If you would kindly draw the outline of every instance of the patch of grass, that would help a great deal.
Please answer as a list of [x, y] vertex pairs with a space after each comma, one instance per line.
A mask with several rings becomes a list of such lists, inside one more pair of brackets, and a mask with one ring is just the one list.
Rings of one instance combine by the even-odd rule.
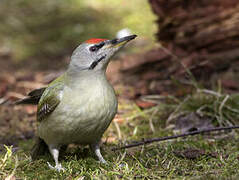
[[[238, 159], [239, 155], [238, 148], [239, 150], [238, 139], [224, 139], [213, 141], [206, 140], [202, 136], [190, 138], [156, 144], [124, 150], [116, 151], [114, 152], [110, 150], [113, 145], [107, 145], [103, 146], [103, 154], [109, 164], [105, 165], [99, 164], [88, 149], [83, 149], [75, 148], [60, 159], [65, 168], [65, 172], [58, 172], [48, 169], [47, 162], [53, 163], [51, 156], [44, 156], [39, 160], [33, 162], [30, 160], [28, 151], [24, 151], [20, 150], [15, 153], [12, 152], [10, 147], [6, 147], [7, 151], [5, 154], [1, 154], [1, 163], [0, 167], [1, 171], [1, 179], [9, 177], [33, 179], [77, 179], [81, 178], [92, 179], [116, 179], [149, 178], [153, 179], [166, 178], [175, 178], [179, 179], [196, 177], [201, 179], [210, 178], [214, 179], [217, 178], [229, 179], [233, 177], [239, 177], [238, 169], [239, 165]], [[191, 159], [180, 157], [174, 152], [192, 149], [202, 149], [207, 153], [203, 155], [199, 155], [196, 159]], [[214, 156], [206, 155], [212, 153], [217, 154]]]
[[[60, 156], [60, 161], [66, 170], [63, 172], [57, 172], [48, 168], [47, 162], [54, 164], [53, 158], [49, 155], [42, 156], [38, 161], [31, 161], [30, 156], [30, 150], [34, 141], [20, 141], [18, 151], [9, 147], [5, 147], [6, 151], [0, 154], [0, 179], [13, 177], [23, 179], [107, 179], [144, 179], [156, 179], [165, 178], [188, 179], [192, 178], [205, 179], [214, 179], [216, 178], [227, 179], [239, 177], [239, 153], [238, 134], [232, 132], [223, 138], [214, 138], [211, 136], [197, 136], [174, 140], [123, 150], [112, 151], [111, 149], [116, 146], [117, 141], [102, 144], [102, 152], [109, 165], [105, 165], [99, 164], [94, 154], [90, 151], [88, 147], [81, 148], [76, 146], [69, 147], [64, 155]], [[171, 135], [173, 131], [165, 129], [165, 122], [160, 118], [166, 117], [175, 110], [179, 103], [173, 106], [169, 102], [178, 100], [169, 100], [164, 105], [156, 106], [151, 109], [142, 110], [133, 104], [120, 104], [119, 110], [124, 113], [124, 121], [118, 123], [120, 124], [119, 129], [122, 136], [120, 140], [114, 122], [104, 135], [104, 140], [108, 137], [114, 137], [121, 142], [140, 140], [143, 138], [150, 138]], [[154, 133], [150, 127], [149, 118], [152, 118], [154, 127]], [[185, 153], [194, 153], [193, 157], [186, 155], [180, 156]], [[158, 110], [154, 117], [151, 116], [155, 110]], [[180, 107], [190, 109], [186, 105]], [[198, 108], [192, 108], [193, 111]]]
[[198, 92], [188, 98], [182, 106], [181, 110], [184, 111], [192, 111], [196, 112], [201, 116], [206, 116], [213, 120], [216, 125], [224, 126], [228, 126], [238, 124], [239, 122], [239, 94], [231, 94], [233, 95], [225, 94], [221, 94], [213, 91], [203, 90], [199, 90]]
[[[239, 94], [235, 94], [231, 95], [203, 89], [199, 89], [182, 100], [172, 96], [165, 97], [157, 96], [152, 96], [144, 97], [145, 100], [151, 101], [159, 105], [143, 110], [133, 103], [128, 101], [126, 103], [122, 101], [119, 106], [120, 117], [124, 120], [115, 121], [111, 124], [104, 136], [103, 141], [102, 151], [104, 158], [108, 161], [108, 165], [99, 164], [92, 152], [90, 152], [88, 148], [70, 147], [65, 154], [60, 157], [60, 161], [65, 169], [65, 172], [59, 172], [49, 169], [47, 162], [54, 164], [53, 158], [49, 155], [42, 156], [38, 161], [31, 161], [30, 154], [30, 150], [33, 144], [33, 141], [20, 141], [18, 149], [9, 147], [5, 147], [5, 152], [0, 152], [0, 179], [64, 179], [150, 179], [158, 179], [162, 178], [175, 179], [237, 179], [239, 176], [239, 146], [238, 142], [239, 138], [238, 134], [233, 131], [230, 134], [225, 132], [222, 137], [214, 136], [199, 136], [183, 138], [162, 142], [124, 150], [111, 151], [117, 144], [135, 141], [139, 141], [143, 138], [152, 138], [172, 135], [174, 133], [169, 129], [165, 128], [168, 120], [175, 119], [181, 115], [193, 112], [197, 113], [201, 116], [206, 116], [213, 120], [216, 125], [228, 125], [237, 123], [239, 115], [238, 111], [239, 107]], [[110, 138], [114, 140], [106, 142]]]
[[[197, 114], [201, 117], [206, 117], [210, 119], [215, 126], [230, 126], [235, 125], [239, 123], [239, 94], [225, 94], [218, 92], [210, 90], [204, 89], [197, 89], [195, 93], [189, 94], [183, 99], [179, 99], [170, 97], [152, 96], [146, 96], [142, 99], [158, 104], [158, 106], [153, 108], [158, 110], [159, 113], [165, 112], [166, 109], [168, 112], [168, 116], [166, 122], [168, 122], [178, 118], [180, 116], [189, 114], [193, 112]], [[149, 110], [149, 115], [153, 109]]]

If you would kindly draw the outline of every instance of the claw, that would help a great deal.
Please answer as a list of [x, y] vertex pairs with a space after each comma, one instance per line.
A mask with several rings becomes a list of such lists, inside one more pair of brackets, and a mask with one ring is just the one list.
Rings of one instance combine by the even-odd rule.
[[54, 159], [56, 165], [55, 166], [54, 168], [48, 161], [47, 163], [50, 169], [53, 169], [58, 171], [58, 172], [62, 171], [66, 171], [65, 170], [58, 161], [59, 153], [59, 147], [51, 145], [49, 147], [50, 152], [52, 155]]
[[99, 162], [100, 163], [107, 165], [108, 165], [107, 161], [103, 160], [105, 159], [100, 159]]
[[48, 162], [47, 163], [49, 168], [55, 170], [59, 172], [62, 171], [64, 172], [65, 170], [62, 166], [61, 164], [56, 165], [55, 167], [53, 166]]

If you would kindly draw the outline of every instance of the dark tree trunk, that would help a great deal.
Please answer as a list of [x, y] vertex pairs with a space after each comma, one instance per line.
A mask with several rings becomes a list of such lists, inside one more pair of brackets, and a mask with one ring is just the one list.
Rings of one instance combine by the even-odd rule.
[[[148, 83], [159, 80], [168, 80], [171, 76], [179, 77], [185, 74], [185, 69], [179, 64], [182, 63], [191, 70], [197, 79], [198, 80], [209, 80], [216, 73], [225, 72], [230, 70], [239, 72], [239, 0], [149, 0], [153, 11], [158, 18], [156, 22], [158, 26], [158, 31], [156, 35], [158, 42], [167, 50], [160, 48], [153, 51], [146, 55], [146, 60], [132, 67], [124, 67], [125, 72], [137, 74], [142, 79], [147, 79]], [[222, 78], [226, 85], [238, 88], [234, 80], [228, 85], [228, 81]], [[161, 89], [154, 88], [150, 93], [160, 93]], [[147, 59], [147, 55], [151, 57]]]

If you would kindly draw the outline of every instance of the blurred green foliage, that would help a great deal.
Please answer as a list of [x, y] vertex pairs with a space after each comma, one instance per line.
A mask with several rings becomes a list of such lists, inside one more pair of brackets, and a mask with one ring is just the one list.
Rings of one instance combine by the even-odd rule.
[[89, 38], [95, 37], [108, 38], [115, 37], [116, 32], [121, 29], [126, 27], [132, 30], [133, 33], [151, 38], [153, 35], [153, 24], [154, 16], [153, 16], [149, 6], [145, 0], [134, 0], [127, 2], [120, 0], [40, 0], [42, 1], [34, 0], [0, 0], [0, 20], [1, 24], [0, 29], [0, 49], [8, 49], [14, 60], [22, 60], [31, 57], [53, 57], [62, 56], [69, 53], [81, 42]]

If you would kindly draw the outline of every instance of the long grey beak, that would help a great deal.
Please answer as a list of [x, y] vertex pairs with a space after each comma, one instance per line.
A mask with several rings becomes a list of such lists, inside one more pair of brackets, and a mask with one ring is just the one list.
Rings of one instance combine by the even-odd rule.
[[110, 43], [112, 46], [116, 47], [114, 46], [120, 46], [136, 38], [138, 36], [136, 35], [129, 35], [131, 36], [127, 36], [117, 39], [110, 40], [109, 44]]

